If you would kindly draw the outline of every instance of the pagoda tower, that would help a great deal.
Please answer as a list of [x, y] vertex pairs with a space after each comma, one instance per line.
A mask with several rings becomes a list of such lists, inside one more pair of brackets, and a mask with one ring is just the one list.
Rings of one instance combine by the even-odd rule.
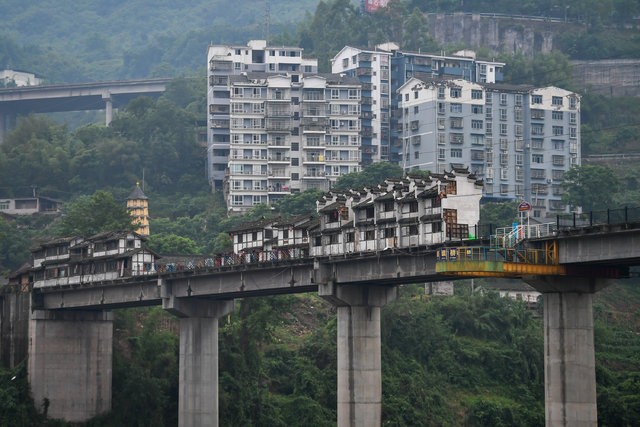
[[127, 209], [132, 218], [132, 223], [138, 228], [134, 231], [142, 236], [146, 236], [150, 235], [148, 205], [148, 198], [141, 189], [139, 183], [136, 183], [136, 187], [127, 198]]

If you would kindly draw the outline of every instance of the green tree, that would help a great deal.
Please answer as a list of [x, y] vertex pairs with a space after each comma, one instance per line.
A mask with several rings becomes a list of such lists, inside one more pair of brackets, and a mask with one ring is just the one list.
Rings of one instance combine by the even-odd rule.
[[159, 233], [153, 233], [147, 239], [147, 246], [152, 250], [160, 254], [175, 254], [188, 255], [201, 253], [195, 241], [189, 238], [173, 234]]
[[57, 228], [57, 234], [64, 236], [90, 236], [102, 232], [110, 231], [133, 230], [134, 228], [124, 203], [120, 203], [116, 202], [112, 194], [106, 191], [99, 190], [90, 196], [81, 196], [66, 205], [64, 209], [64, 213], [61, 221]]
[[375, 186], [384, 182], [385, 179], [392, 178], [400, 178], [404, 175], [402, 169], [398, 164], [387, 162], [381, 162], [372, 164], [366, 167], [360, 172], [350, 173], [339, 177], [334, 187], [340, 189], [360, 188], [366, 186]]
[[22, 233], [11, 224], [7, 222], [4, 218], [0, 217], [0, 274], [5, 273], [18, 268], [23, 263], [29, 259], [29, 242], [24, 233]]
[[303, 192], [286, 196], [277, 203], [275, 207], [278, 212], [282, 215], [289, 215], [293, 216], [300, 215], [310, 215], [316, 213], [316, 201], [324, 192], [320, 190], [308, 190]]
[[619, 182], [612, 170], [605, 166], [593, 165], [574, 166], [564, 174], [563, 181], [563, 201], [573, 207], [582, 207], [583, 211], [603, 210], [613, 207], [613, 202], [619, 187]]

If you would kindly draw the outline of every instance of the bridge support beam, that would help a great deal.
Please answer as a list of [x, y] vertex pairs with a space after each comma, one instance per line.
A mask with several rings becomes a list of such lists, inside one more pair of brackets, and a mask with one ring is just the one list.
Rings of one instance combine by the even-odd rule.
[[233, 311], [233, 300], [216, 301], [192, 299], [186, 300], [171, 296], [163, 299], [163, 308], [180, 317], [179, 391], [179, 427], [218, 426], [219, 411], [218, 400], [218, 319]]
[[33, 310], [29, 322], [29, 338], [28, 377], [35, 406], [50, 418], [60, 418], [70, 422], [82, 422], [111, 409], [113, 314], [109, 311], [72, 311], [58, 312], [46, 310]]
[[382, 393], [380, 315], [381, 308], [397, 297], [397, 286], [359, 286], [337, 285], [330, 283], [319, 286], [319, 295], [337, 306], [337, 423], [338, 427], [355, 426], [381, 426]]
[[113, 102], [111, 96], [112, 95], [108, 93], [102, 95], [102, 99], [105, 101], [105, 126], [109, 126], [112, 121], [113, 117]]
[[525, 277], [526, 282], [544, 295], [544, 343], [545, 365], [545, 412], [546, 426], [576, 427], [597, 426], [597, 413], [594, 340], [592, 304], [594, 293], [611, 283], [605, 279], [550, 276]]

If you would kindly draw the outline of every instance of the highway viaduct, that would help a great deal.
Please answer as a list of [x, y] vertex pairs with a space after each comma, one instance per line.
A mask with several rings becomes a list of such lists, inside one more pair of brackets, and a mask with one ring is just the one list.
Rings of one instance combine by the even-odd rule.
[[4, 140], [5, 134], [15, 126], [17, 116], [35, 113], [43, 113], [92, 110], [105, 110], [105, 124], [109, 125], [112, 120], [113, 110], [125, 105], [131, 100], [140, 96], [147, 96], [156, 97], [162, 94], [172, 79], [166, 78], [72, 84], [27, 86], [0, 89], [0, 144]]
[[[436, 251], [391, 251], [264, 265], [244, 264], [225, 271], [185, 271], [157, 278], [33, 291], [29, 331], [29, 379], [35, 404], [49, 399], [48, 415], [80, 422], [111, 408], [112, 309], [144, 305], [159, 305], [180, 317], [179, 426], [218, 425], [218, 319], [232, 310], [234, 298], [301, 292], [315, 292], [337, 306], [338, 426], [381, 426], [381, 386], [380, 309], [396, 298], [398, 284], [444, 280], [436, 271]], [[610, 283], [607, 272], [624, 270], [640, 263], [640, 222], [609, 226], [594, 226], [525, 241], [528, 247], [539, 248], [553, 241], [557, 248], [559, 264], [571, 273], [560, 275], [519, 275], [522, 279], [544, 294], [545, 391], [546, 426], [597, 426], [597, 419], [592, 304], [593, 294]]]

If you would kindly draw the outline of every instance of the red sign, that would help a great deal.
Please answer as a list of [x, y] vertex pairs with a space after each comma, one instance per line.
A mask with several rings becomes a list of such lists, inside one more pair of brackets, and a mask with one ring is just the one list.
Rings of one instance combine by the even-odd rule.
[[379, 8], [388, 6], [387, 5], [389, 0], [366, 0], [364, 1], [365, 7], [365, 11], [368, 12], [373, 12], [377, 10]]
[[522, 201], [518, 206], [518, 212], [523, 212], [528, 211], [532, 209], [532, 205], [529, 203], [525, 201]]

